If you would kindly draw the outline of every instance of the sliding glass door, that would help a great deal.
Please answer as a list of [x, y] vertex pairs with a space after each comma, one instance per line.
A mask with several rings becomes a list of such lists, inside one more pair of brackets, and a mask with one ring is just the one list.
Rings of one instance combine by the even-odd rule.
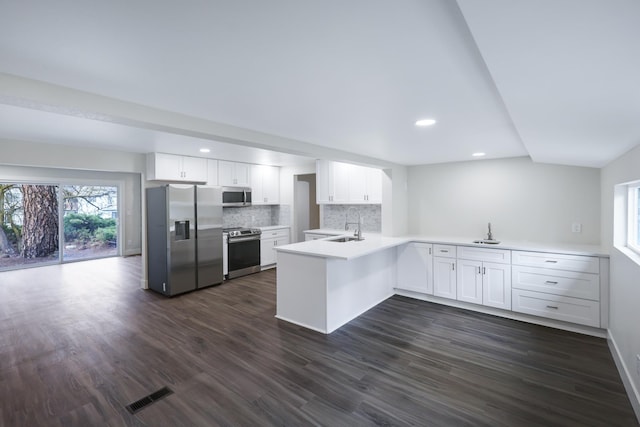
[[24, 267], [118, 255], [118, 187], [114, 185], [48, 185], [44, 184], [0, 182], [0, 270], [20, 268]]
[[0, 183], [0, 269], [20, 268], [24, 266], [29, 266], [55, 263], [59, 262], [59, 186], [55, 185]]
[[63, 261], [86, 259], [118, 255], [118, 192], [116, 186], [64, 185], [62, 189], [64, 212], [63, 218], [64, 232]]

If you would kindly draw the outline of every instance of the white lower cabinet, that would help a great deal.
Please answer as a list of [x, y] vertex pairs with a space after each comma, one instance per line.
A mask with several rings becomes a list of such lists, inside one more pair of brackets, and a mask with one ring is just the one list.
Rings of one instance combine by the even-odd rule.
[[434, 275], [433, 286], [433, 294], [436, 296], [453, 299], [457, 299], [456, 282], [456, 261], [454, 258], [438, 257], [433, 257], [433, 264]]
[[604, 257], [500, 249], [493, 247], [461, 246], [422, 242], [411, 242], [399, 248], [397, 258], [397, 289], [411, 291], [535, 316], [599, 328], [607, 328], [608, 259]]
[[483, 265], [483, 305], [493, 307], [511, 310], [512, 306], [512, 290], [511, 265], [484, 262]]
[[513, 311], [574, 323], [601, 328], [601, 292], [600, 259], [596, 257], [561, 254], [518, 251], [513, 251]]
[[595, 327], [600, 327], [600, 306], [599, 302], [576, 298], [565, 297], [557, 295], [549, 294], [518, 289], [513, 289], [513, 311], [574, 323]]
[[483, 284], [482, 265], [482, 261], [466, 260], [458, 260], [457, 281], [457, 300], [478, 304], [482, 304], [482, 294]]
[[511, 268], [510, 263], [512, 251], [506, 250], [458, 246], [457, 250], [458, 262], [457, 285], [457, 300], [508, 310], [511, 310]]
[[398, 248], [397, 261], [397, 288], [427, 294], [433, 294], [433, 245], [428, 243], [411, 242]]
[[460, 260], [459, 258], [458, 263], [457, 282], [457, 300], [488, 306], [510, 310], [511, 308], [511, 268], [509, 265], [471, 260]]
[[275, 247], [291, 243], [290, 242], [290, 238], [289, 228], [270, 229], [262, 232], [260, 244], [261, 256], [261, 265], [262, 269], [274, 267], [276, 263], [276, 254]]

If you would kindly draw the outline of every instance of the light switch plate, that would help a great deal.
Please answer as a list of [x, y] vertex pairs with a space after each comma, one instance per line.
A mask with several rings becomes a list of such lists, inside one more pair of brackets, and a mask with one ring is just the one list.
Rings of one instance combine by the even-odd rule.
[[640, 377], [640, 354], [637, 354], [636, 358], [636, 362], [637, 372], [638, 377]]
[[581, 223], [577, 223], [577, 222], [572, 224], [572, 232], [575, 233], [581, 233], [581, 229], [582, 227]]

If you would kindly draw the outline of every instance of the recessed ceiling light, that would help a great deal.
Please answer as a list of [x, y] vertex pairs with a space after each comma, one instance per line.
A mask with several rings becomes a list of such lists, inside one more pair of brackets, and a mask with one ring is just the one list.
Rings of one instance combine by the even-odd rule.
[[430, 126], [436, 123], [436, 120], [432, 119], [422, 119], [415, 122], [416, 127], [417, 126], [422, 127]]
[[482, 157], [486, 155], [486, 153], [482, 152], [477, 152], [472, 154], [473, 157]]
[[199, 151], [202, 153], [209, 153], [211, 150], [207, 148], [201, 148]]

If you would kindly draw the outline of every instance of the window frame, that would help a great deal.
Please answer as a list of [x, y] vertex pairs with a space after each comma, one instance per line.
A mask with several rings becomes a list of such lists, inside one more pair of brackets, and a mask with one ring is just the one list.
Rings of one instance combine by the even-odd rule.
[[640, 255], [640, 182], [636, 182], [628, 185], [628, 191], [627, 204], [628, 208], [627, 219], [627, 226], [626, 247]]

